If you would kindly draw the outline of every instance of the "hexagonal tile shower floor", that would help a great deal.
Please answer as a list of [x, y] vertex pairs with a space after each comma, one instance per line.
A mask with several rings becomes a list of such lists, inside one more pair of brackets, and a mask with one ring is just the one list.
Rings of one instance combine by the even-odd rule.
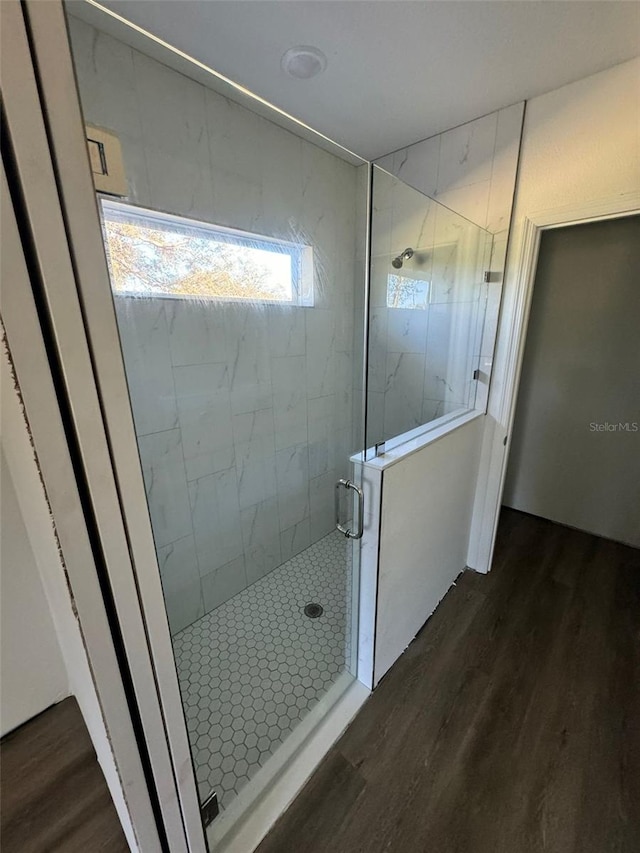
[[[216, 789], [221, 806], [225, 808], [344, 670], [350, 653], [351, 545], [340, 533], [332, 532], [175, 636], [174, 649], [201, 799]], [[310, 619], [303, 611], [308, 603], [321, 604], [323, 615]]]

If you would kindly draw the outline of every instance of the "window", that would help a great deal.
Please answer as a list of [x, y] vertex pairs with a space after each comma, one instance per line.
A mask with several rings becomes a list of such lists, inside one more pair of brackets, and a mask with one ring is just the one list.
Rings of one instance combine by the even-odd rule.
[[312, 247], [150, 211], [130, 205], [102, 199], [103, 223], [113, 291], [117, 294], [126, 295], [209, 300], [253, 301], [300, 305], [313, 305], [313, 256]]
[[430, 281], [403, 275], [389, 274], [387, 278], [387, 308], [417, 309], [427, 309], [429, 302]]

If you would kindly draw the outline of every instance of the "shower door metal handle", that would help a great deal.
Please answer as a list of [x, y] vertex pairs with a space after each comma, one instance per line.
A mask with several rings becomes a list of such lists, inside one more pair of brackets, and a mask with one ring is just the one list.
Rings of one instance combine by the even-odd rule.
[[[335, 509], [336, 529], [348, 538], [354, 539], [358, 539], [362, 538], [363, 532], [364, 495], [362, 489], [350, 480], [340, 479], [336, 482], [335, 489]], [[342, 488], [355, 491], [358, 497], [358, 523], [357, 530], [353, 531], [340, 523], [340, 489]]]

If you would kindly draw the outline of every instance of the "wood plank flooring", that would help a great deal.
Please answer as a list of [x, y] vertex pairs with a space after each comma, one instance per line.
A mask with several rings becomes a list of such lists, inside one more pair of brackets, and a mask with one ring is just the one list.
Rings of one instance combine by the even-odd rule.
[[83, 719], [75, 699], [69, 697], [1, 739], [1, 848], [4, 853], [125, 853], [129, 849]]
[[487, 576], [466, 572], [445, 598], [416, 640], [391, 670], [300, 794], [259, 847], [259, 853], [603, 853], [638, 853], [640, 849], [640, 551], [510, 510], [503, 510], [493, 571]]

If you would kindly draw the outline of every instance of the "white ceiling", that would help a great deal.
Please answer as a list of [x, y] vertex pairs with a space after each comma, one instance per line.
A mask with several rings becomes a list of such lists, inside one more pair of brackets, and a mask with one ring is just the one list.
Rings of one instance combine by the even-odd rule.
[[[373, 158], [525, 98], [529, 98], [627, 60], [640, 53], [640, 2], [573, 0], [502, 0], [297, 0], [106, 0], [103, 5], [241, 84], [364, 157]], [[327, 71], [311, 80], [292, 79], [280, 69], [281, 54], [294, 45], [315, 45], [329, 57]]]

